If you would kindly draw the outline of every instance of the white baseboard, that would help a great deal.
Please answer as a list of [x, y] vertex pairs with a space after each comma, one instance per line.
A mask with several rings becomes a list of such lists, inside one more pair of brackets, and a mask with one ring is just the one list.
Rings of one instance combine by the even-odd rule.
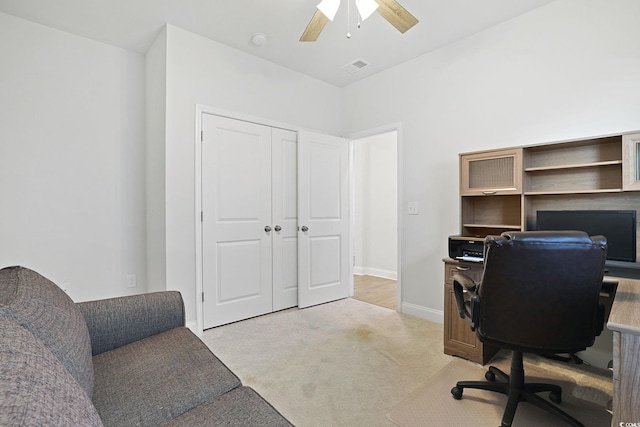
[[189, 322], [186, 322], [186, 327], [191, 330], [194, 334], [199, 335], [198, 330], [197, 322], [193, 321]]
[[397, 280], [397, 272], [395, 271], [380, 269], [372, 267], [354, 266], [354, 274], [359, 275], [366, 275], [388, 279], [393, 280]]
[[444, 324], [444, 312], [440, 310], [435, 310], [430, 308], [417, 305], [409, 303], [403, 302], [401, 306], [402, 307], [401, 311], [403, 314], [407, 314], [437, 323]]

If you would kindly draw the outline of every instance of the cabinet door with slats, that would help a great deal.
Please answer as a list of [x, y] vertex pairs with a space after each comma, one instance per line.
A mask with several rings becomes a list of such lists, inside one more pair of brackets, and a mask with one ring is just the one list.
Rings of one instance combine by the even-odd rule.
[[522, 194], [522, 148], [513, 149], [460, 155], [460, 195], [486, 195], [509, 194]]

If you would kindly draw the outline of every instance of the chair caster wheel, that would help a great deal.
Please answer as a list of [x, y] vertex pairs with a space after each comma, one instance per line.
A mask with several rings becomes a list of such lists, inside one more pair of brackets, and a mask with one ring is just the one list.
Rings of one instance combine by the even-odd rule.
[[557, 404], [560, 404], [562, 400], [561, 395], [561, 393], [550, 392], [549, 395], [549, 399], [553, 402]]
[[451, 390], [451, 393], [454, 399], [459, 400], [461, 399], [463, 393], [463, 389], [457, 387], [453, 387]]
[[485, 372], [485, 379], [490, 382], [494, 382], [496, 378], [496, 377], [495, 373], [489, 370]]

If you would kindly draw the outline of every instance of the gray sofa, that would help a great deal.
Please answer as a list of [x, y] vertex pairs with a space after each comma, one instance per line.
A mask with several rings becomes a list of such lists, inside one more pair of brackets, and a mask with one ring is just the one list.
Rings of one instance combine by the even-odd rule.
[[33, 271], [22, 267], [8, 267], [0, 271], [0, 426], [7, 426], [249, 426], [292, 426], [284, 417], [252, 389], [241, 385], [239, 378], [219, 360], [198, 337], [185, 327], [184, 305], [179, 293], [170, 291], [81, 303], [76, 304], [55, 284]]

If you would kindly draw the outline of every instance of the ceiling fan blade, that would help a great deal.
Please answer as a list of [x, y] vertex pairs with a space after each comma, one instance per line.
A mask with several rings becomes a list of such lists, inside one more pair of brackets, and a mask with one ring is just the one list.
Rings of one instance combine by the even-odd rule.
[[301, 37], [299, 41], [304, 42], [309, 42], [316, 41], [322, 30], [329, 20], [323, 13], [318, 10], [316, 11]]
[[377, 10], [380, 15], [402, 33], [404, 33], [419, 22], [414, 16], [398, 3], [394, 0], [375, 0], [379, 5]]

